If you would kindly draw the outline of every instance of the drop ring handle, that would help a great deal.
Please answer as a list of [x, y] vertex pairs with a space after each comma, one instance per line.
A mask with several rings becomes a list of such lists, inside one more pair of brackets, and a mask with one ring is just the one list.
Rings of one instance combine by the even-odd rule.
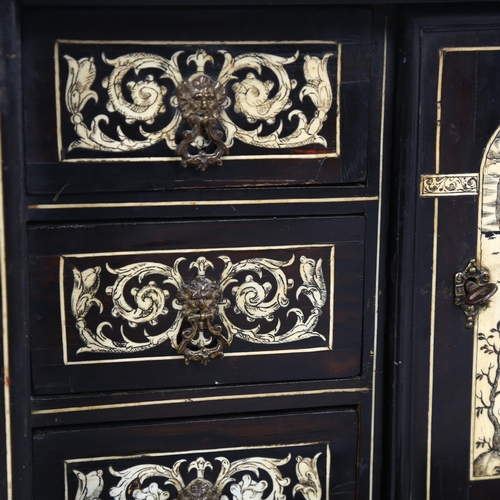
[[466, 317], [466, 328], [471, 329], [475, 319], [480, 309], [487, 306], [488, 302], [498, 290], [497, 284], [489, 282], [490, 278], [488, 270], [480, 266], [475, 259], [471, 259], [463, 271], [455, 274], [455, 305], [461, 307]]
[[497, 292], [498, 288], [497, 284], [491, 283], [487, 283], [483, 285], [479, 285], [473, 281], [468, 281], [465, 285], [465, 289], [467, 294], [464, 300], [466, 304], [471, 305], [478, 305], [482, 304], [486, 302]]

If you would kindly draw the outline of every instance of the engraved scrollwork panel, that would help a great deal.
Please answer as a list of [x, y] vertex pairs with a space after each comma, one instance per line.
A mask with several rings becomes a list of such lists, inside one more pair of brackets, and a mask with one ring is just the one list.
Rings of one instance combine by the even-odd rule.
[[437, 175], [422, 175], [421, 179], [420, 194], [422, 197], [449, 196], [476, 195], [478, 194], [478, 174], [453, 174]]
[[[338, 156], [339, 119], [338, 106], [339, 88], [340, 43], [317, 42], [289, 45], [282, 43], [263, 45], [256, 44], [225, 46], [206, 44], [202, 47], [170, 45], [101, 43], [97, 45], [65, 41], [56, 43], [57, 61], [55, 78], [58, 82], [60, 159], [89, 161], [101, 159], [140, 158], [178, 160], [178, 155], [183, 156], [183, 167], [192, 162], [203, 170], [208, 164], [217, 163], [222, 155], [239, 157], [297, 153], [334, 157]], [[211, 81], [218, 97], [217, 108], [209, 112], [221, 126], [206, 134], [190, 120], [188, 110], [196, 100], [194, 82], [203, 79]], [[190, 160], [200, 150], [208, 157], [207, 163], [201, 165]], [[192, 93], [191, 104], [187, 105], [186, 96]], [[217, 148], [217, 156], [210, 160]], [[207, 110], [212, 105], [204, 102]]]
[[270, 448], [250, 449], [243, 453], [224, 448], [216, 453], [203, 451], [174, 454], [156, 454], [150, 457], [119, 457], [84, 460], [66, 460], [67, 480], [70, 492], [68, 500], [94, 500], [108, 497], [117, 500], [127, 500], [133, 498], [148, 500], [242, 500], [250, 498], [257, 500], [285, 500], [295, 498], [306, 500], [322, 500], [324, 492], [329, 488], [329, 476], [330, 446], [326, 443], [306, 443], [293, 446], [279, 446]]
[[156, 253], [152, 256], [139, 254], [67, 257], [61, 260], [63, 280], [59, 286], [64, 294], [62, 316], [66, 329], [67, 363], [102, 359], [102, 355], [118, 358], [142, 357], [140, 353], [151, 351], [148, 356], [173, 359], [182, 354], [186, 361], [199, 361], [204, 364], [225, 354], [263, 350], [276, 352], [285, 347], [301, 350], [332, 348], [331, 297], [333, 286], [334, 246], [318, 245], [306, 249], [292, 248], [222, 252], [210, 249], [201, 255], [189, 253]]

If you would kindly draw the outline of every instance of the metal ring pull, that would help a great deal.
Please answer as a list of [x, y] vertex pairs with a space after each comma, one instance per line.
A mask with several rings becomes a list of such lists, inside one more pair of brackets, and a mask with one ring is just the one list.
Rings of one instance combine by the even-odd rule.
[[[190, 266], [198, 268], [198, 276], [189, 283], [183, 284], [177, 294], [177, 299], [182, 308], [183, 316], [192, 325], [182, 331], [182, 340], [177, 349], [179, 354], [183, 355], [187, 365], [191, 361], [199, 361], [203, 365], [207, 365], [211, 359], [224, 356], [223, 348], [231, 344], [232, 338], [227, 337], [223, 334], [221, 326], [212, 324], [218, 313], [218, 307], [222, 298], [223, 291], [219, 283], [208, 279], [205, 274], [206, 268], [214, 266], [204, 258], [200, 258]], [[212, 346], [215, 338], [216, 345]]]
[[465, 289], [468, 294], [464, 300], [466, 304], [471, 305], [479, 305], [483, 304], [489, 300], [498, 290], [498, 286], [492, 283], [488, 283], [483, 285], [478, 285], [473, 281], [469, 281], [465, 283]]
[[[221, 157], [229, 152], [223, 140], [224, 136], [223, 131], [217, 128], [221, 124], [219, 119], [226, 97], [225, 86], [202, 73], [197, 73], [180, 84], [177, 90], [177, 98], [182, 116], [193, 128], [183, 133], [184, 140], [176, 148], [176, 154], [182, 157], [181, 165], [186, 168], [188, 164], [195, 164], [197, 169], [204, 171], [210, 165], [215, 164], [222, 165]], [[199, 153], [195, 155], [189, 154], [188, 149], [193, 143], [200, 149]], [[206, 153], [203, 148], [212, 143], [216, 144], [216, 150], [212, 153]]]

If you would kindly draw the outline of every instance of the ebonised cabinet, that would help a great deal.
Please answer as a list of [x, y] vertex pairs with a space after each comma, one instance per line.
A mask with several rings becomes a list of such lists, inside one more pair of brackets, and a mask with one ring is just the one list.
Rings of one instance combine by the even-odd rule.
[[315, 2], [95, 2], [28, 0], [2, 3], [0, 87], [3, 193], [0, 254], [4, 388], [2, 396], [5, 437], [1, 482], [8, 500], [183, 499], [395, 499], [493, 498], [498, 488], [500, 441], [498, 303], [499, 159], [500, 11], [495, 3]]

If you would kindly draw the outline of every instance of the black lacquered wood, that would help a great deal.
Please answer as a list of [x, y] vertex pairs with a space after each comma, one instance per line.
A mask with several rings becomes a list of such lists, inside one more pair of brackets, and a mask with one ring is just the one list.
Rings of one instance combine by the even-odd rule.
[[[296, 456], [306, 456], [321, 446], [324, 451], [317, 459], [326, 461], [326, 445], [331, 449], [329, 491], [342, 499], [354, 499], [357, 495], [357, 478], [355, 464], [357, 452], [359, 415], [356, 407], [347, 407], [334, 410], [291, 414], [285, 413], [267, 416], [255, 416], [251, 418], [205, 419], [170, 422], [159, 422], [149, 425], [90, 428], [38, 433], [34, 437], [35, 457], [34, 461], [35, 483], [43, 487], [37, 488], [34, 499], [39, 500], [63, 495], [66, 473], [71, 493], [76, 491], [76, 479], [72, 469], [81, 469], [86, 473], [98, 469], [105, 471], [104, 486], [113, 480], [108, 471], [110, 465], [119, 470], [141, 463], [167, 463], [186, 458], [187, 462], [182, 468], [182, 474], [186, 476], [187, 464], [201, 456], [213, 460], [213, 472], [206, 470], [205, 477], [215, 482], [219, 465], [214, 458], [227, 456], [230, 461], [252, 457], [286, 458], [289, 452], [292, 456], [289, 467], [282, 466], [292, 486], [297, 482], [295, 472]], [[84, 461], [94, 457], [113, 457], [91, 462]], [[325, 463], [318, 462], [318, 468], [325, 470]], [[326, 477], [324, 471], [320, 476], [325, 486]], [[78, 459], [67, 463], [64, 468], [64, 460]], [[266, 476], [263, 471], [259, 480]], [[159, 455], [155, 456], [144, 455], [150, 453]], [[119, 456], [130, 457], [123, 460]], [[318, 443], [316, 449], [312, 443]]]
[[[189, 10], [175, 8], [150, 10], [146, 20], [140, 12], [128, 9], [114, 10], [27, 10], [24, 18], [26, 65], [25, 89], [27, 152], [27, 189], [31, 194], [56, 193], [64, 186], [67, 193], [138, 191], [153, 191], [157, 189], [232, 186], [252, 186], [333, 184], [365, 181], [367, 169], [367, 144], [371, 70], [370, 38], [371, 18], [369, 10], [358, 9], [341, 11], [329, 9], [308, 11], [309, 23], [302, 24], [303, 10], [292, 8], [282, 10], [270, 8], [259, 10], [239, 7], [215, 12], [208, 8], [200, 8], [194, 18]], [[289, 150], [252, 148], [236, 141], [230, 152], [234, 155], [257, 155], [254, 160], [237, 160], [225, 159], [222, 166], [215, 166], [204, 172], [180, 168], [177, 162], [154, 161], [155, 156], [169, 155], [165, 145], [154, 145], [148, 161], [60, 164], [57, 156], [54, 66], [54, 40], [129, 40], [132, 32], [137, 40], [165, 40], [164, 19], [175, 19], [167, 38], [176, 42], [198, 40], [209, 42], [215, 37], [209, 28], [211, 15], [217, 24], [217, 40], [228, 40], [227, 50], [241, 52], [247, 46], [229, 45], [232, 40], [291, 40], [300, 44], [271, 44], [266, 50], [272, 49], [287, 57], [297, 50], [307, 53], [317, 49], [319, 57], [331, 50], [334, 55], [340, 50], [337, 45], [308, 44], [307, 40], [334, 41], [342, 44], [340, 145], [336, 138], [337, 65], [332, 63], [330, 72], [334, 101], [322, 131], [329, 138], [327, 148], [315, 145]], [[72, 53], [75, 58], [94, 56], [99, 74], [102, 70], [101, 51], [118, 56], [120, 47], [124, 53], [142, 50], [131, 44], [121, 46], [77, 45]], [[73, 133], [65, 103], [61, 102], [63, 144]], [[280, 155], [333, 153], [341, 151], [339, 158], [317, 158], [279, 159]], [[64, 154], [71, 158], [80, 155], [106, 159], [114, 155], [86, 150], [75, 150]], [[66, 63], [61, 55], [60, 65], [62, 94], [65, 88]], [[234, 19], [244, 19], [246, 27], [244, 38]], [[294, 124], [284, 117], [285, 134], [293, 130]], [[296, 72], [301, 73], [303, 64], [302, 58], [294, 64]], [[33, 71], [40, 75], [40, 80], [36, 82], [27, 77]], [[278, 154], [276, 160], [261, 158], [262, 154]], [[107, 26], [104, 32], [95, 31], [95, 26]], [[216, 52], [217, 46], [207, 44], [206, 49]], [[147, 149], [131, 156], [148, 155]], [[106, 95], [99, 97], [99, 106], [105, 102]], [[303, 105], [311, 107], [310, 99], [306, 97]], [[69, 50], [61, 41], [61, 49], [66, 54]], [[260, 45], [249, 46], [248, 50], [256, 51]], [[195, 50], [199, 44], [184, 50]], [[293, 101], [295, 107], [303, 104]], [[42, 127], [44, 134], [36, 133]], [[280, 18], [278, 26], [273, 20]], [[350, 111], [344, 114], [347, 105]], [[373, 112], [379, 115], [375, 106]]]
[[[361, 371], [362, 284], [363, 240], [364, 220], [360, 217], [339, 218], [254, 220], [232, 222], [127, 224], [31, 229], [30, 234], [31, 290], [32, 311], [30, 316], [35, 392], [39, 394], [207, 385], [285, 380], [320, 379], [357, 376]], [[103, 293], [105, 288], [112, 285], [115, 279], [106, 269], [122, 267], [137, 262], [160, 262], [172, 266], [176, 258], [188, 259], [180, 271], [186, 276], [193, 274], [187, 270], [189, 262], [205, 255], [217, 267], [206, 276], [216, 279], [222, 271], [222, 262], [218, 255], [226, 255], [235, 263], [254, 258], [272, 258], [284, 262], [294, 257], [296, 264], [291, 275], [286, 266], [282, 269], [289, 279], [293, 279], [291, 295], [297, 293], [302, 282], [297, 267], [303, 258], [323, 259], [323, 274], [327, 285], [327, 301], [316, 329], [326, 340], [312, 338], [284, 344], [256, 345], [237, 339], [227, 353], [236, 352], [238, 356], [213, 361], [207, 368], [191, 362], [187, 367], [182, 360], [166, 360], [162, 358], [178, 354], [167, 343], [136, 354], [77, 354], [78, 349], [86, 345], [79, 339], [70, 305], [73, 283], [72, 268], [76, 267], [79, 272], [99, 266], [102, 270], [102, 293], [105, 315], [101, 317], [94, 307], [97, 323], [88, 322], [88, 328], [96, 332], [100, 321], [117, 323], [109, 313], [113, 306]], [[280, 333], [294, 326], [294, 314], [283, 307], [275, 311], [275, 317], [260, 325], [263, 333], [281, 324]], [[65, 329], [61, 328], [61, 291], [59, 285], [61, 254], [64, 258]], [[306, 299], [295, 304], [291, 298], [291, 306], [302, 308], [305, 321], [309, 317], [311, 306]], [[157, 330], [169, 326], [175, 313], [169, 304], [172, 313], [159, 323]], [[137, 334], [125, 324], [124, 334], [138, 342]], [[233, 316], [229, 308], [228, 317], [247, 328], [248, 321]], [[145, 328], [155, 335], [155, 327], [144, 324], [138, 327], [139, 333]], [[131, 252], [131, 255], [106, 256], [106, 252]], [[63, 365], [64, 330], [68, 365]], [[147, 254], [147, 251], [173, 251], [173, 254]], [[268, 273], [263, 281], [275, 282]], [[333, 311], [329, 308], [333, 286]], [[333, 263], [331, 259], [331, 246], [335, 246]], [[250, 270], [241, 274], [242, 282]], [[229, 286], [227, 300], [232, 299]], [[277, 354], [283, 349], [289, 354]], [[300, 371], [291, 367], [301, 365]], [[254, 353], [243, 357], [244, 352]]]

